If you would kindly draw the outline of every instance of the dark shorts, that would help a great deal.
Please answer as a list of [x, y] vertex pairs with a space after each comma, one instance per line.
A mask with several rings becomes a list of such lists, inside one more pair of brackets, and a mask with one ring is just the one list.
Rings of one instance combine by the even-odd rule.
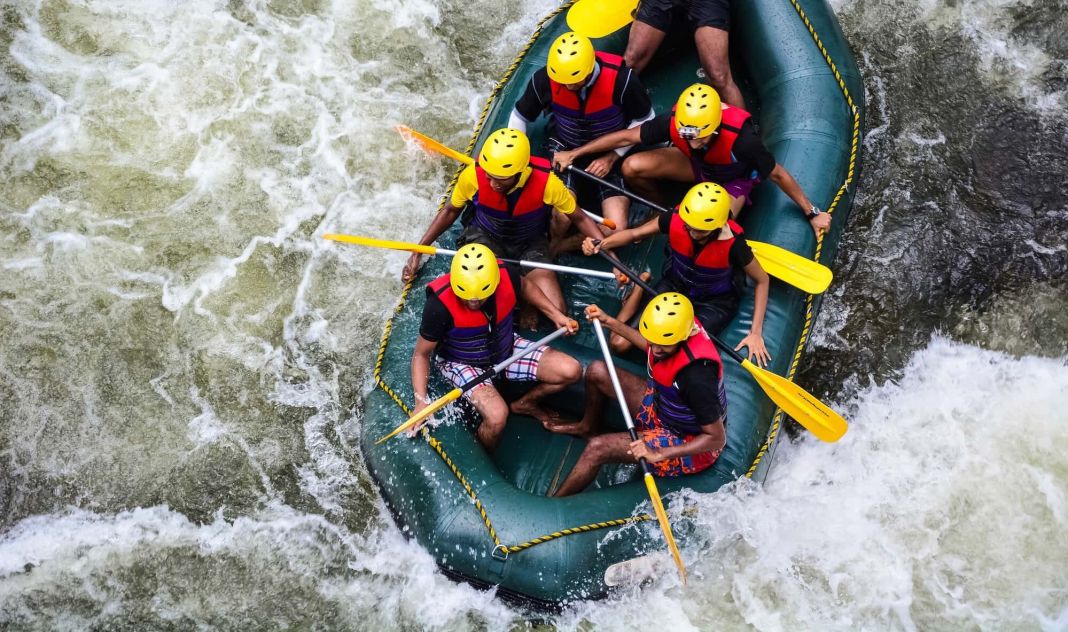
[[[511, 259], [545, 263], [551, 263], [548, 256], [549, 244], [547, 236], [539, 237], [527, 242], [509, 243], [498, 241], [480, 228], [470, 225], [463, 230], [457, 242], [458, 247], [472, 243], [476, 243], [484, 245], [491, 249], [496, 256], [503, 259]], [[531, 268], [522, 267], [519, 272], [524, 275], [531, 271]]]
[[730, 0], [640, 0], [635, 19], [663, 32], [668, 32], [671, 28], [674, 20], [681, 18], [687, 20], [692, 29], [706, 26], [728, 31], [730, 27]]
[[[599, 184], [571, 170], [567, 170], [561, 176], [564, 183], [575, 194], [580, 207], [586, 209], [599, 215], [603, 215], [601, 206], [606, 199], [623, 196], [623, 194], [608, 187]], [[603, 179], [621, 188], [623, 187], [623, 179], [621, 171], [623, 157], [614, 163], [612, 170]], [[584, 169], [593, 161], [594, 157], [582, 157], [574, 162], [575, 167]]]
[[[679, 446], [694, 440], [699, 435], [680, 435], [662, 425], [656, 415], [654, 400], [654, 389], [648, 385], [635, 420], [636, 430], [641, 438], [650, 449], [658, 449]], [[700, 472], [712, 466], [721, 454], [722, 450], [718, 450], [686, 456], [667, 459], [650, 464], [655, 476], [670, 477]]]
[[745, 205], [748, 206], [752, 205], [751, 194], [754, 188], [761, 182], [759, 178], [744, 178], [730, 181], [722, 184], [725, 190], [733, 197], [741, 197], [745, 199]]
[[[695, 316], [707, 332], [714, 335], [722, 331], [736, 314], [739, 308], [739, 300], [736, 294], [732, 293], [723, 296], [702, 301], [693, 301]], [[633, 328], [638, 328], [640, 316], [653, 297], [645, 293], [642, 298], [642, 302], [639, 309], [627, 324]], [[658, 293], [676, 291], [685, 294], [668, 282], [662, 279], [653, 286]]]

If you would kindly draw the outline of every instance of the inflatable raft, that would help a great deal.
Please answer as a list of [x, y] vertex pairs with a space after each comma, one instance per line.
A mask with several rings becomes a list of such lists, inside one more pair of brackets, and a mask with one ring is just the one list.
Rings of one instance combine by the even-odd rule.
[[[470, 409], [455, 404], [439, 426], [415, 439], [400, 437], [376, 446], [376, 441], [409, 416], [412, 396], [409, 367], [423, 304], [425, 284], [448, 269], [448, 257], [431, 258], [418, 277], [404, 292], [384, 332], [375, 368], [376, 389], [367, 397], [361, 434], [362, 455], [398, 525], [434, 556], [441, 570], [450, 576], [540, 605], [605, 595], [610, 588], [605, 571], [626, 567], [626, 561], [664, 550], [665, 544], [636, 466], [606, 466], [591, 489], [559, 500], [545, 495], [564, 480], [582, 451], [585, 440], [547, 432], [531, 418], [512, 416], [496, 453], [488, 455], [472, 433], [477, 420]], [[814, 202], [833, 214], [832, 230], [818, 242], [798, 208], [772, 184], [761, 185], [740, 221], [750, 239], [769, 242], [830, 265], [848, 218], [856, 180], [864, 94], [856, 66], [833, 14], [823, 0], [752, 0], [737, 4], [731, 36], [734, 72], [769, 150], [791, 172]], [[785, 418], [740, 365], [725, 358], [729, 405], [726, 449], [713, 467], [699, 474], [657, 481], [685, 556], [687, 526], [678, 491], [686, 489], [708, 494], [743, 476], [764, 480]], [[773, 373], [793, 377], [820, 301], [773, 278], [764, 328]], [[466, 153], [470, 154], [492, 130], [505, 126], [512, 107], [533, 73], [545, 63], [548, 44], [567, 29], [565, 4], [545, 19], [490, 96]], [[672, 38], [642, 76], [658, 114], [670, 109], [681, 90], [699, 78], [699, 66], [689, 38]], [[612, 281], [560, 275], [574, 316], [593, 301], [611, 312], [620, 306], [620, 294]], [[586, 324], [577, 336], [553, 344], [586, 364], [601, 356], [591, 327]], [[627, 264], [659, 273], [664, 244], [647, 242], [620, 251]], [[749, 287], [737, 317], [719, 336], [731, 346], [742, 338], [752, 315], [752, 291]], [[546, 403], [577, 415], [583, 398], [579, 386]], [[623, 54], [627, 27], [593, 43], [600, 50]], [[529, 130], [535, 155], [547, 155], [544, 118]], [[603, 261], [578, 255], [564, 258], [564, 264], [607, 269]], [[617, 366], [643, 373], [640, 357], [617, 359]], [[440, 378], [432, 374], [431, 395], [440, 396], [448, 390]], [[633, 205], [631, 225], [651, 216], [639, 205]], [[443, 236], [440, 245], [453, 248], [459, 225]], [[614, 410], [604, 421], [609, 428], [624, 429]], [[534, 340], [545, 332], [522, 332]]]

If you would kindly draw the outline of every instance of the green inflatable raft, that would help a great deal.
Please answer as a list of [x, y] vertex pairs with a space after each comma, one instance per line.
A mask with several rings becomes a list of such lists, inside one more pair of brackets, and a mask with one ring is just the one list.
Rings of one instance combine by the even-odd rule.
[[[375, 371], [377, 387], [367, 398], [361, 437], [362, 455], [398, 525], [434, 556], [443, 573], [481, 587], [497, 587], [499, 594], [539, 604], [602, 597], [611, 589], [605, 579], [609, 567], [666, 549], [637, 466], [605, 467], [591, 488], [567, 499], [548, 498], [546, 493], [560, 484], [583, 450], [584, 439], [549, 433], [531, 418], [512, 416], [496, 453], [488, 454], [473, 437], [477, 417], [466, 407], [455, 404], [438, 427], [413, 440], [402, 436], [376, 446], [376, 441], [408, 417], [412, 398], [409, 367], [425, 295], [424, 285], [447, 270], [448, 257], [431, 258], [418, 278], [406, 289], [383, 334]], [[857, 68], [833, 14], [823, 0], [752, 0], [737, 3], [731, 35], [734, 72], [769, 150], [792, 173], [813, 201], [833, 214], [833, 228], [819, 243], [798, 208], [771, 183], [758, 188], [753, 206], [743, 212], [741, 222], [750, 239], [769, 242], [830, 265], [848, 218], [856, 176], [862, 120], [863, 92]], [[785, 419], [745, 370], [725, 357], [728, 404], [727, 447], [713, 467], [699, 474], [658, 481], [685, 558], [687, 522], [677, 491], [687, 489], [708, 494], [741, 477], [764, 480]], [[773, 372], [792, 378], [820, 301], [773, 278], [764, 329]], [[467, 151], [469, 155], [491, 131], [506, 125], [512, 106], [535, 71], [544, 64], [549, 43], [567, 29], [566, 4], [545, 19], [491, 95]], [[642, 76], [658, 113], [669, 110], [682, 89], [698, 79], [698, 62], [688, 38], [676, 38], [664, 46]], [[594, 301], [610, 312], [620, 307], [619, 292], [612, 281], [560, 275], [574, 315]], [[586, 364], [601, 357], [596, 339], [588, 323], [577, 336], [553, 344]], [[659, 273], [663, 244], [647, 242], [621, 251], [627, 264]], [[752, 312], [751, 287], [737, 316], [719, 337], [732, 346], [747, 332]], [[582, 400], [581, 385], [546, 403], [578, 416]], [[628, 33], [626, 28], [594, 42], [597, 49], [622, 54]], [[547, 155], [544, 121], [529, 129], [535, 155]], [[603, 261], [578, 255], [564, 258], [563, 264], [607, 269]], [[645, 371], [640, 357], [617, 359], [617, 366], [639, 373]], [[439, 376], [431, 377], [431, 394], [439, 396], [449, 390]], [[605, 426], [623, 431], [622, 421], [615, 411], [606, 414]], [[647, 208], [632, 206], [632, 224], [649, 217]], [[458, 225], [442, 238], [442, 247], [453, 247]], [[522, 333], [533, 340], [547, 331]]]

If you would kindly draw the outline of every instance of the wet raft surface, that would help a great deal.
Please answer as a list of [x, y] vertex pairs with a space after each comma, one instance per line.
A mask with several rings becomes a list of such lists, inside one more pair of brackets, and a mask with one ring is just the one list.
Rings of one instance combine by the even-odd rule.
[[[513, 416], [494, 455], [486, 454], [471, 432], [478, 420], [467, 406], [453, 406], [429, 440], [399, 438], [377, 447], [374, 441], [407, 418], [397, 401], [411, 405], [409, 366], [424, 299], [424, 284], [448, 270], [447, 258], [430, 258], [393, 320], [379, 363], [382, 386], [368, 396], [361, 445], [369, 467], [398, 523], [433, 554], [444, 571], [477, 584], [500, 585], [501, 592], [544, 603], [604, 594], [603, 572], [609, 565], [664, 547], [657, 524], [643, 519], [649, 503], [635, 466], [605, 467], [591, 489], [567, 499], [549, 499], [544, 495], [562, 482], [582, 451], [585, 440], [547, 432], [531, 418]], [[850, 171], [855, 119], [839, 84], [794, 6], [781, 0], [761, 0], [744, 5], [732, 32], [733, 68], [768, 148], [797, 179], [811, 199], [826, 209], [838, 195], [832, 231], [821, 243], [820, 261], [832, 262], [854, 192], [842, 186]], [[744, 369], [729, 359], [725, 361], [729, 403], [726, 448], [714, 467], [697, 475], [658, 481], [667, 498], [675, 529], [683, 544], [688, 526], [679, 506], [670, 507], [670, 493], [685, 488], [708, 493], [746, 474], [763, 478], [780, 426], [773, 405]], [[788, 376], [819, 302], [773, 278], [764, 329], [765, 339], [773, 360], [768, 369]], [[751, 239], [773, 243], [809, 256], [817, 251], [815, 236], [796, 206], [771, 183], [759, 187], [754, 206], [744, 211], [740, 221]], [[563, 13], [549, 20], [492, 102], [474, 147], [491, 131], [505, 125], [511, 109], [533, 72], [543, 65], [549, 43], [567, 29]], [[665, 46], [642, 78], [658, 112], [668, 111], [683, 88], [698, 79], [696, 55], [682, 37], [670, 48]], [[846, 91], [857, 100], [863, 94], [854, 63], [829, 8], [818, 0], [799, 4], [838, 69]], [[560, 276], [573, 316], [592, 302], [614, 313], [621, 301], [615, 282], [571, 276]], [[663, 257], [663, 242], [650, 241], [620, 251], [627, 264], [659, 274]], [[587, 364], [601, 356], [592, 328], [585, 324], [578, 335], [553, 345]], [[752, 290], [747, 288], [739, 313], [719, 337], [732, 346], [748, 332], [752, 310]], [[581, 384], [547, 402], [572, 417], [582, 413]], [[529, 130], [535, 155], [547, 155], [544, 117]], [[598, 49], [622, 54], [627, 30], [595, 42]], [[565, 256], [560, 263], [608, 270], [604, 261], [579, 255]], [[608, 429], [625, 429], [610, 401], [603, 424]], [[639, 355], [617, 360], [617, 366], [636, 372], [645, 371]], [[649, 209], [632, 204], [631, 224], [652, 217]], [[431, 382], [432, 394], [442, 395], [448, 388], [436, 375]], [[458, 225], [441, 239], [442, 246], [453, 247]], [[532, 339], [549, 332], [521, 332]]]

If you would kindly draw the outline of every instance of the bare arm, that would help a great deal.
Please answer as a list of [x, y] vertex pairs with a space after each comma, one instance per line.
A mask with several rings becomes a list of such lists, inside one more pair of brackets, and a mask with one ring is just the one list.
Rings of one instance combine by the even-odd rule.
[[659, 220], [655, 218], [638, 227], [621, 230], [600, 239], [599, 245], [592, 244], [596, 239], [589, 238], [583, 242], [583, 251], [588, 257], [603, 250], [610, 251], [611, 249], [634, 243], [637, 243], [659, 233]]
[[632, 442], [630, 452], [636, 458], [645, 458], [651, 463], [673, 458], [689, 456], [705, 452], [720, 450], [725, 447], [725, 430], [722, 418], [713, 423], [700, 426], [701, 432], [694, 439], [680, 445], [669, 447], [662, 447], [651, 451], [642, 439]]
[[[781, 165], [777, 162], [769, 177], [784, 193], [794, 201], [806, 216], [814, 205], [791, 174]], [[809, 220], [817, 235], [829, 229], [831, 221], [830, 215], [820, 214]]]
[[641, 139], [640, 130], [640, 126], [621, 130], [607, 134], [573, 150], [569, 151], [555, 152], [553, 159], [554, 167], [560, 169], [567, 168], [577, 158], [590, 154], [599, 154], [622, 147], [639, 143]]
[[[442, 210], [436, 214], [431, 223], [419, 241], [423, 245], [430, 245], [455, 222], [462, 210], [447, 202]], [[414, 277], [419, 268], [422, 256], [418, 253], [412, 253], [402, 272], [402, 281], [407, 282]]]
[[765, 316], [770, 284], [770, 278], [755, 258], [743, 268], [747, 275], [755, 281], [754, 302], [754, 312], [750, 332], [738, 344], [735, 349], [737, 351], [747, 346], [749, 359], [764, 367], [770, 359], [770, 355], [767, 350], [762, 335], [762, 328]]
[[427, 388], [431, 357], [438, 343], [427, 340], [419, 335], [415, 347], [410, 370], [415, 399], [414, 413], [418, 413], [429, 404]]

